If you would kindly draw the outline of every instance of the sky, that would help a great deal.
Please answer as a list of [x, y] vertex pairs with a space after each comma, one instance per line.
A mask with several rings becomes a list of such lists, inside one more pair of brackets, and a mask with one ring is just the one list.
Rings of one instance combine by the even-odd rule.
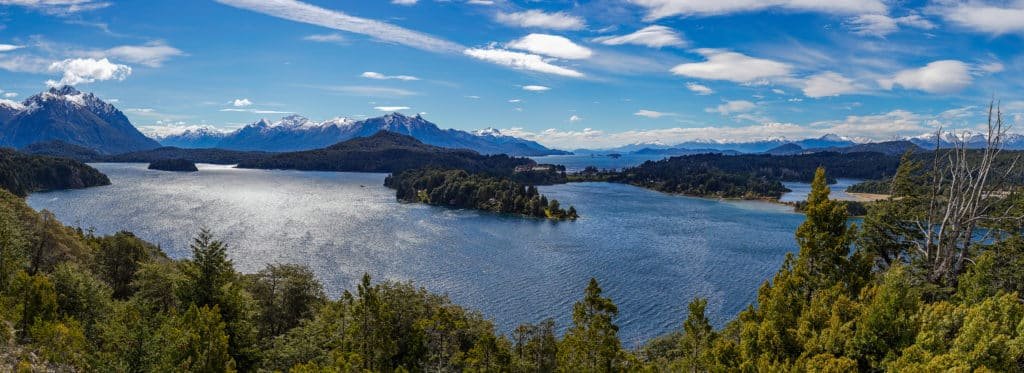
[[638, 143], [672, 144], [692, 140], [745, 141], [780, 137], [799, 139], [833, 133], [862, 139], [885, 140], [944, 130], [978, 129], [985, 122], [989, 101], [998, 98], [1009, 122], [1024, 125], [1024, 0], [914, 1], [892, 0], [651, 0], [536, 1], [484, 0], [0, 0], [0, 99], [20, 101], [51, 86], [71, 84], [115, 104], [145, 133], [168, 133], [201, 126], [230, 130], [263, 118], [274, 119], [295, 113], [316, 120], [344, 117], [359, 119], [393, 111], [421, 115], [444, 128], [471, 130], [491, 127], [559, 149], [598, 148]]

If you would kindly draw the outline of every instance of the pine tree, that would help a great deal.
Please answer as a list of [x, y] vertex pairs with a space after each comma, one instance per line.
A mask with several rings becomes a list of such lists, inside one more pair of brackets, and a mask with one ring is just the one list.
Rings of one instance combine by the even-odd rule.
[[602, 290], [596, 280], [592, 278], [585, 291], [584, 299], [576, 303], [573, 308], [573, 326], [566, 334], [558, 350], [558, 359], [559, 369], [567, 371], [610, 372], [619, 370], [623, 362], [620, 342], [617, 335], [618, 326], [613, 322], [619, 311], [611, 299], [602, 296]]

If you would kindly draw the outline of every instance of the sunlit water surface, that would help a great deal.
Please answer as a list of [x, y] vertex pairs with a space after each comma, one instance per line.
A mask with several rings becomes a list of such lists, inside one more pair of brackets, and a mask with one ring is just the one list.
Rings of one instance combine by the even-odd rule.
[[382, 187], [385, 174], [247, 170], [201, 164], [198, 173], [178, 173], [147, 170], [145, 164], [94, 164], [111, 178], [112, 186], [34, 194], [27, 199], [32, 208], [51, 210], [66, 224], [90, 228], [103, 235], [125, 229], [159, 245], [175, 259], [189, 256], [188, 241], [205, 225], [230, 245], [229, 254], [239, 271], [255, 272], [269, 263], [301, 263], [313, 268], [331, 297], [353, 288], [364, 271], [377, 279], [410, 281], [436, 292], [447, 293], [457, 303], [479, 311], [496, 322], [501, 332], [510, 332], [517, 324], [554, 317], [562, 329], [571, 322], [571, 309], [590, 277], [597, 277], [605, 291], [619, 306], [621, 335], [629, 346], [680, 327], [688, 302], [695, 297], [709, 298], [708, 314], [719, 326], [754, 301], [758, 286], [776, 271], [787, 251], [795, 250], [794, 231], [803, 218], [785, 206], [759, 202], [729, 202], [674, 196], [625, 185], [602, 183], [581, 183], [542, 187], [540, 192], [577, 208], [583, 218], [574, 222], [555, 222], [396, 202], [393, 191]]

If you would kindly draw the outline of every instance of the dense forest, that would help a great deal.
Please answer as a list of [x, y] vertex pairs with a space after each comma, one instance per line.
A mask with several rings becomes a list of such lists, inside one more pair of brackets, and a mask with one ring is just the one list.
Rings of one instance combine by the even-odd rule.
[[184, 159], [163, 159], [151, 162], [148, 166], [148, 169], [153, 170], [185, 172], [194, 172], [199, 171], [195, 163]]
[[471, 172], [483, 172], [496, 175], [510, 175], [515, 167], [535, 164], [532, 160], [504, 155], [482, 155], [472, 150], [443, 148], [424, 144], [412, 137], [388, 131], [381, 131], [369, 137], [357, 138], [343, 142], [321, 149], [276, 154], [263, 159], [239, 162], [238, 167], [243, 168], [307, 170], [322, 171], [382, 172], [399, 172], [403, 170], [426, 167], [441, 167], [465, 170]]
[[579, 218], [574, 207], [562, 208], [558, 200], [548, 198], [540, 194], [534, 185], [526, 185], [504, 177], [499, 177], [478, 173], [472, 174], [463, 170], [456, 170], [425, 168], [404, 171], [387, 177], [384, 185], [395, 190], [397, 198], [402, 201], [423, 203], [458, 208], [468, 208], [501, 213], [515, 214], [557, 220], [574, 220]]
[[103, 174], [89, 166], [74, 160], [44, 156], [29, 155], [5, 148], [0, 148], [0, 187], [20, 196], [25, 196], [32, 192], [65, 189], [73, 189], [104, 185], [110, 185], [110, 180]]

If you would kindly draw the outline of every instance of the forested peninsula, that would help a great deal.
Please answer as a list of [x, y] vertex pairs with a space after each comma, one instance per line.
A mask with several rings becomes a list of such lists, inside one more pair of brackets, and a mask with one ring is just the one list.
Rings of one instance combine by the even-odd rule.
[[7, 190], [19, 196], [25, 196], [34, 192], [67, 189], [74, 189], [105, 185], [110, 185], [108, 177], [92, 167], [80, 162], [69, 159], [24, 154], [11, 149], [0, 148], [0, 188]]

